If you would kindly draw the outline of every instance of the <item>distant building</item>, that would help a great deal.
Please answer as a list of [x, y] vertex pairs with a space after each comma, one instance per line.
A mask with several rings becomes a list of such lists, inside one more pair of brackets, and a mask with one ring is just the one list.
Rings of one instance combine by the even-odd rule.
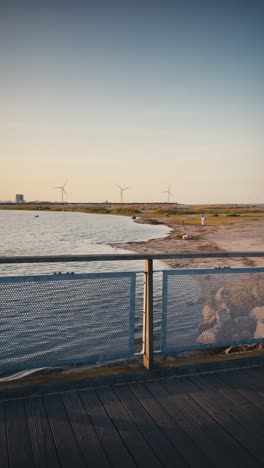
[[22, 194], [16, 194], [16, 203], [19, 204], [23, 204], [24, 202], [24, 195]]

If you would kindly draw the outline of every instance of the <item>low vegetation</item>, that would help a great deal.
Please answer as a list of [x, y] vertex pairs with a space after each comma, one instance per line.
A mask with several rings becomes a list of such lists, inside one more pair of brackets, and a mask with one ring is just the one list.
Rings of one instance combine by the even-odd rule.
[[112, 208], [111, 211], [112, 214], [128, 216], [135, 216], [139, 214], [140, 214], [140, 210], [132, 208], [125, 208], [119, 207], [117, 208]]
[[10, 204], [0, 205], [0, 209], [11, 210], [58, 211], [64, 211], [79, 212], [95, 214], [112, 214], [126, 216], [134, 216], [143, 218], [146, 223], [153, 224], [164, 224], [184, 226], [187, 225], [200, 225], [201, 221], [200, 218], [203, 213], [206, 217], [206, 225], [213, 226], [218, 226], [233, 223], [241, 223], [255, 221], [263, 219], [264, 213], [264, 206], [252, 205], [190, 205], [168, 204], [164, 203], [160, 204], [155, 203], [151, 204], [92, 204], [46, 203], [40, 204], [30, 203], [26, 203], [22, 205]]
[[105, 207], [100, 206], [98, 207], [91, 207], [83, 208], [79, 211], [86, 213], [91, 214], [110, 214], [111, 212], [111, 210]]

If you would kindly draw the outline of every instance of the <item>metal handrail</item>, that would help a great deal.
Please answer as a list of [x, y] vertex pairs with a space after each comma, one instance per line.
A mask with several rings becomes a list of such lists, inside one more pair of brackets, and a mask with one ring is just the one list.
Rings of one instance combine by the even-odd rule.
[[0, 257], [0, 264], [36, 263], [49, 263], [72, 262], [95, 262], [100, 261], [147, 260], [178, 259], [215, 258], [224, 258], [247, 257], [251, 258], [256, 257], [264, 257], [264, 252], [255, 251], [249, 252], [237, 252], [217, 252], [187, 253], [150, 253], [106, 254], [71, 255], [60, 255], [38, 256], [6, 256]]
[[153, 368], [153, 354], [154, 356], [153, 342], [153, 260], [178, 259], [220, 258], [231, 258], [238, 257], [243, 258], [260, 257], [264, 257], [264, 252], [217, 252], [187, 253], [139, 253], [117, 254], [99, 254], [77, 255], [61, 255], [39, 256], [10, 256], [0, 257], [0, 264], [42, 263], [78, 262], [116, 261], [119, 260], [145, 260], [144, 272], [145, 274], [144, 283], [144, 309], [143, 358], [143, 364], [148, 369]]

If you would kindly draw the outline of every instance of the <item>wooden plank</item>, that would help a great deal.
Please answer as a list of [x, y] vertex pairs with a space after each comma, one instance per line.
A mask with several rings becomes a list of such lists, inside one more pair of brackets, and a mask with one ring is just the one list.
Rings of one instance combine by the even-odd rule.
[[134, 421], [124, 407], [112, 390], [106, 388], [97, 391], [97, 393], [111, 419], [132, 455], [138, 467], [144, 468], [147, 466], [156, 467], [160, 467], [161, 465], [150, 446], [143, 437]]
[[161, 399], [156, 399], [143, 384], [131, 384], [129, 387], [165, 435], [170, 442], [175, 446], [177, 450], [182, 456], [182, 457], [190, 467], [197, 468], [197, 466], [205, 467], [209, 466], [209, 461], [206, 456], [186, 433], [182, 429], [178, 423], [171, 417], [170, 412], [171, 409], [166, 402]]
[[132, 417], [141, 433], [151, 446], [157, 457], [164, 466], [173, 468], [178, 467], [186, 467], [186, 464], [179, 452], [176, 449], [167, 439], [162, 431], [148, 413], [128, 387], [123, 385], [121, 386], [116, 386], [112, 387], [115, 393], [121, 401], [123, 405]]
[[169, 394], [160, 383], [154, 382], [145, 385], [156, 398], [161, 399], [169, 410], [170, 416], [180, 425], [181, 429], [187, 433], [193, 441], [203, 452], [208, 458], [211, 464], [216, 467], [222, 468], [225, 463], [225, 467], [227, 463], [226, 458], [221, 456], [223, 455], [219, 451], [219, 444], [215, 443], [208, 435], [202, 426], [197, 421], [186, 407], [178, 401], [177, 396]]
[[108, 460], [103, 447], [93, 426], [88, 416], [77, 392], [68, 392], [63, 394], [63, 401], [70, 420], [78, 443], [83, 455], [83, 457], [88, 466], [103, 468], [110, 467], [110, 463]]
[[0, 402], [0, 450], [1, 464], [1, 468], [8, 468], [9, 465], [8, 460], [7, 440], [6, 435], [5, 413], [3, 402]]
[[44, 397], [44, 402], [52, 432], [58, 455], [61, 465], [65, 468], [84, 468], [86, 465], [84, 461], [79, 447], [74, 434], [67, 414], [61, 398], [59, 395], [49, 395]]
[[50, 468], [56, 468], [60, 467], [55, 446], [45, 410], [41, 397], [34, 398], [29, 398], [25, 400], [25, 407], [33, 453], [36, 467], [43, 468], [49, 467]]
[[[222, 406], [229, 411], [233, 418], [240, 422], [240, 424], [244, 425], [250, 432], [254, 431], [257, 437], [262, 433], [262, 425], [256, 422], [253, 416], [252, 418], [247, 412], [242, 410], [234, 401], [218, 389], [217, 386], [212, 385], [210, 379], [211, 379], [210, 374], [206, 376], [200, 376], [199, 378], [195, 378], [198, 384], [201, 388], [204, 388], [208, 391], [217, 396], [217, 400], [218, 404]], [[264, 443], [264, 439], [262, 439]]]
[[264, 459], [263, 442], [258, 435], [252, 435], [252, 431], [250, 427], [246, 428], [244, 424], [242, 424], [236, 414], [234, 417], [234, 412], [232, 406], [225, 401], [223, 401], [216, 390], [211, 391], [208, 384], [208, 386], [200, 383], [200, 377], [195, 377], [191, 378], [187, 378], [185, 384], [187, 388], [187, 381], [188, 383], [188, 391], [192, 397], [196, 401], [218, 422], [240, 443], [247, 449], [248, 449], [253, 456], [260, 461], [261, 465], [257, 464], [257, 460], [254, 461], [254, 466], [262, 466]]
[[227, 467], [242, 466], [245, 468], [251, 468], [254, 463], [254, 459], [249, 454], [234, 438], [230, 436], [220, 424], [216, 421], [195, 401], [191, 397], [186, 391], [184, 383], [186, 379], [182, 379], [167, 380], [163, 385], [170, 394], [174, 395], [180, 405], [185, 408], [185, 411], [189, 412], [192, 416], [201, 426], [205, 432], [206, 438], [210, 438], [216, 443], [217, 447], [216, 452], [221, 460], [223, 460], [223, 466]]
[[247, 381], [251, 388], [255, 389], [264, 399], [264, 376], [263, 378], [264, 370], [262, 369], [250, 369], [245, 372], [243, 376]]
[[230, 399], [234, 403], [244, 412], [250, 417], [254, 419], [260, 426], [264, 426], [264, 413], [257, 406], [253, 404], [238, 391], [231, 387], [230, 385], [226, 384], [224, 379], [219, 375], [207, 375], [207, 381], [215, 387]]
[[136, 465], [131, 455], [115, 427], [108, 414], [95, 392], [90, 390], [82, 390], [78, 392], [87, 413], [93, 425], [113, 467], [120, 468], [120, 463], [127, 468], [135, 467]]
[[257, 385], [255, 379], [253, 379], [251, 374], [249, 377], [242, 372], [239, 372], [230, 373], [232, 372], [225, 373], [221, 373], [221, 379], [228, 385], [241, 394], [244, 398], [248, 399], [251, 403], [255, 405], [264, 417], [264, 398], [258, 393], [256, 389]]
[[9, 460], [10, 468], [30, 468], [35, 466], [27, 421], [24, 406], [23, 400], [10, 400], [5, 403], [6, 424], [7, 432], [7, 437]]

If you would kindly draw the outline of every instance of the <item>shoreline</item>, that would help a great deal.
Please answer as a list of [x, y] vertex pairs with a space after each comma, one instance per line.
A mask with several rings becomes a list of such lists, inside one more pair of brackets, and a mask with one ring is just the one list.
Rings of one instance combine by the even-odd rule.
[[[123, 204], [124, 206], [119, 205], [112, 210], [101, 206], [97, 207], [65, 206], [56, 205], [44, 206], [36, 206], [10, 207], [3, 204], [0, 209], [34, 211], [38, 210], [54, 212], [59, 211], [89, 214], [103, 214], [131, 217], [137, 216], [134, 222], [139, 224], [160, 225], [167, 226], [171, 231], [163, 237], [153, 238], [146, 241], [108, 243], [109, 246], [138, 253], [185, 253], [239, 251], [244, 252], [257, 251], [264, 252], [264, 209], [252, 205], [243, 208], [230, 205], [222, 206], [207, 205], [194, 208], [186, 206], [178, 207], [159, 205], [149, 206], [143, 205], [137, 208]], [[229, 267], [247, 267], [259, 266], [264, 267], [264, 258], [249, 258], [199, 259], [175, 259], [162, 261], [172, 268], [196, 268]], [[200, 213], [205, 213], [207, 218], [205, 227], [200, 225]], [[192, 239], [186, 240], [181, 239], [184, 233], [192, 234]]]
[[[237, 223], [218, 226], [207, 226], [189, 225], [185, 226], [171, 223], [163, 219], [157, 222], [167, 226], [171, 229], [167, 236], [143, 241], [120, 243], [110, 243], [112, 247], [133, 251], [137, 253], [182, 253], [209, 252], [242, 251], [248, 252], [253, 251], [264, 251], [264, 220], [242, 224]], [[191, 259], [178, 259], [164, 260], [163, 262], [173, 268], [194, 268], [229, 267], [245, 267], [264, 266], [264, 258], [253, 258], [247, 257], [247, 258]], [[141, 224], [153, 224], [143, 217], [141, 217], [134, 222]], [[192, 234], [193, 238], [189, 240], [184, 240], [180, 237], [186, 232]]]

